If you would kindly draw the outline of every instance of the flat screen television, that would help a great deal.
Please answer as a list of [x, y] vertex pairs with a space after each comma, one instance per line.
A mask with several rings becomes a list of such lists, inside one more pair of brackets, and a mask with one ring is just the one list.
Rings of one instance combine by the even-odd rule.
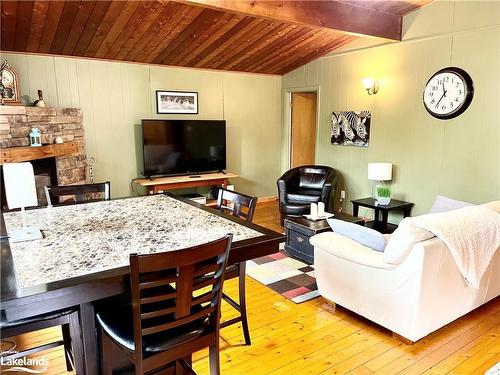
[[150, 120], [142, 119], [143, 154], [144, 166], [143, 175], [148, 177], [157, 176], [205, 173], [219, 171], [226, 169], [226, 128], [224, 120]]

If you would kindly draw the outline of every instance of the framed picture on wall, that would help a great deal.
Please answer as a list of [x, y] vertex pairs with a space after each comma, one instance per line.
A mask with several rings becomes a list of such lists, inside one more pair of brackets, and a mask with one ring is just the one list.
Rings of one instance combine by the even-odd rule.
[[156, 92], [156, 96], [157, 114], [198, 114], [198, 93], [196, 92], [168, 91], [158, 90]]
[[331, 143], [335, 145], [344, 145], [351, 146], [368, 147], [370, 137], [371, 115], [371, 111], [340, 111], [338, 112], [333, 112], [331, 116]]

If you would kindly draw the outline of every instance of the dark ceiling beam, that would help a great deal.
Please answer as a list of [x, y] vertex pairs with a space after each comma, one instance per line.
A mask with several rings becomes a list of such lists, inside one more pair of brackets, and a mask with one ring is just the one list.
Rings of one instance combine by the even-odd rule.
[[182, 3], [233, 12], [285, 22], [293, 23], [318, 28], [331, 29], [345, 33], [383, 38], [397, 41], [401, 40], [402, 17], [400, 16], [378, 10], [359, 6], [350, 2], [332, 1], [278, 1], [256, 0], [174, 0]]

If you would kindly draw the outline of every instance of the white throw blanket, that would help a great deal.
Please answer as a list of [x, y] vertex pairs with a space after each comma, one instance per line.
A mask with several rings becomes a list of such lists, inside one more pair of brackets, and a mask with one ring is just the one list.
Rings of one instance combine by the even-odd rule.
[[458, 268], [462, 274], [468, 286], [478, 288], [483, 275], [500, 245], [500, 214], [491, 209], [481, 206], [471, 206], [452, 211], [407, 218], [400, 223], [400, 227], [405, 226], [412, 226], [415, 231], [427, 231], [432, 233], [447, 245]]

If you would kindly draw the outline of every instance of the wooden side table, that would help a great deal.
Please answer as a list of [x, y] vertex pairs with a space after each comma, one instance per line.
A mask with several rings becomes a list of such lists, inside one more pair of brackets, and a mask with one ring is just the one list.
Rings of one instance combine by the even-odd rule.
[[[404, 217], [410, 216], [411, 210], [414, 204], [413, 203], [391, 199], [390, 205], [377, 205], [375, 198], [363, 198], [365, 199], [352, 200], [351, 202], [353, 206], [353, 215], [358, 216], [360, 206], [375, 210], [374, 219], [375, 220], [365, 223], [366, 226], [374, 229], [382, 233], [392, 233], [398, 226], [394, 224], [388, 223], [388, 215], [390, 211], [402, 211]], [[380, 220], [380, 212], [382, 217]]]
[[[238, 175], [230, 172], [223, 173], [220, 172], [216, 173], [206, 173], [190, 175], [159, 177], [151, 179], [137, 179], [132, 182], [145, 188], [147, 194], [156, 194], [171, 190], [207, 186], [221, 186], [225, 189], [229, 183], [229, 179], [238, 177]], [[215, 205], [216, 201], [212, 200], [206, 203], [210, 206]]]
[[[303, 217], [288, 217], [284, 222], [285, 231], [286, 237], [285, 250], [288, 254], [305, 262], [311, 265], [314, 261], [314, 248], [309, 242], [309, 240], [313, 235], [328, 231], [332, 231], [326, 219], [324, 220], [313, 221]], [[357, 224], [364, 225], [364, 221], [361, 219], [345, 213], [335, 213], [334, 218], [345, 221], [352, 222]]]

